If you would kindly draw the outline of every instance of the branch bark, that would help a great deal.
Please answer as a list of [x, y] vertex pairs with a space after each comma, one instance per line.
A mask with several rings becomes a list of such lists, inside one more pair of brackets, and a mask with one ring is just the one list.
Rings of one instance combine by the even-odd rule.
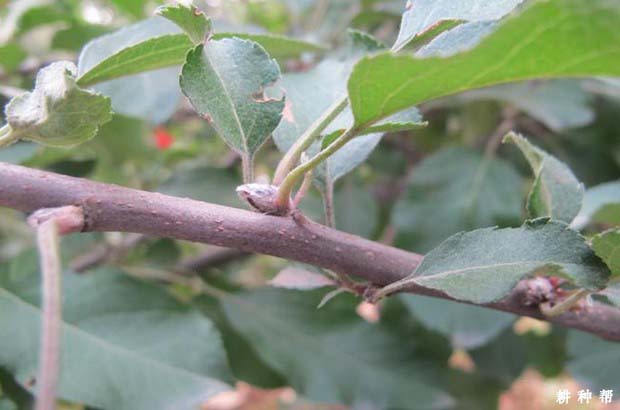
[[[130, 232], [207, 243], [252, 252], [271, 255], [315, 265], [341, 273], [365, 279], [376, 285], [383, 286], [409, 275], [422, 259], [421, 255], [388, 246], [329, 228], [311, 221], [297, 222], [289, 217], [278, 217], [192, 200], [94, 182], [0, 162], [0, 205], [26, 212], [44, 208], [72, 205], [81, 207], [84, 212], [84, 231], [111, 231]], [[620, 310], [603, 304], [596, 304], [576, 312], [568, 312], [546, 320], [560, 325], [589, 332], [610, 340], [620, 341]], [[524, 303], [526, 286], [517, 286], [509, 295], [500, 301], [484, 305], [494, 309], [545, 320], [537, 306], [528, 306]], [[414, 285], [406, 290], [410, 293], [452, 299], [441, 292]]]

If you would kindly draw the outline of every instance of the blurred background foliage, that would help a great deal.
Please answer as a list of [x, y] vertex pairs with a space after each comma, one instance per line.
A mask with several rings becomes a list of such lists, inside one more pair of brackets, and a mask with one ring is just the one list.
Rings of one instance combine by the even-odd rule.
[[[268, 288], [268, 283], [288, 262], [179, 241], [112, 233], [83, 235], [65, 244], [65, 265], [83, 268], [104, 254], [110, 279], [78, 283], [82, 277], [67, 281], [65, 315], [79, 327], [85, 323], [71, 316], [72, 309], [84, 308], [78, 297], [131, 281], [133, 288], [124, 294], [106, 293], [122, 309], [121, 297], [142, 299], [143, 306], [167, 303], [176, 311], [191, 310], [192, 318], [180, 312], [178, 321], [152, 329], [149, 335], [175, 345], [152, 355], [184, 368], [183, 355], [192, 350], [199, 362], [219, 349], [199, 346], [205, 340], [195, 326], [214, 323], [205, 333], [222, 342], [222, 372], [214, 373], [207, 367], [194, 370], [236, 385], [236, 390], [208, 401], [205, 408], [371, 408], [436, 406], [463, 409], [553, 409], [556, 389], [590, 385], [593, 391], [613, 387], [620, 394], [618, 358], [620, 347], [590, 337], [503, 313], [423, 297], [403, 296], [390, 299], [377, 311], [349, 296], [339, 296], [320, 310], [315, 309], [326, 290], [306, 291]], [[588, 187], [620, 178], [620, 82], [609, 80], [540, 81], [507, 85], [446, 98], [419, 106], [427, 127], [385, 135], [366, 161], [335, 184], [336, 221], [339, 229], [416, 252], [426, 252], [455, 232], [487, 226], [518, 226], [524, 218], [523, 201], [532, 175], [515, 147], [500, 146], [479, 183], [481, 162], [499, 127], [509, 125], [569, 165]], [[22, 142], [0, 151], [0, 160], [75, 176], [243, 208], [234, 191], [241, 180], [239, 159], [190, 108], [178, 89], [178, 67], [133, 76], [100, 85], [97, 90], [112, 97], [115, 114], [93, 140], [72, 149], [55, 149]], [[4, 106], [13, 95], [31, 89], [37, 70], [59, 59], [76, 61], [85, 43], [151, 17], [160, 2], [143, 0], [6, 0], [0, 2], [0, 103]], [[318, 62], [342, 59], [351, 47], [347, 27], [370, 33], [386, 45], [394, 43], [405, 4], [403, 0], [205, 0], [194, 2], [213, 19], [215, 32], [273, 33], [295, 37], [324, 46], [326, 51], [276, 57], [284, 76], [310, 71]], [[5, 209], [0, 210], [0, 279], [0, 286], [37, 303], [34, 288], [26, 283], [37, 273], [26, 268], [33, 239], [22, 215]], [[28, 408], [31, 401], [23, 366], [0, 353], [0, 409]], [[107, 323], [95, 322], [83, 326], [105, 339], [135, 350], [135, 343], [150, 344], [138, 335], [118, 337], [119, 329], [143, 319], [126, 314]], [[270, 140], [256, 157], [258, 179], [267, 181], [282, 154]], [[105, 407], [111, 401], [90, 399], [67, 388], [65, 408]], [[322, 220], [320, 193], [314, 190], [302, 208], [313, 219]], [[594, 344], [609, 355], [596, 366], [582, 347]], [[176, 274], [190, 270], [209, 286], [206, 290], [189, 276]], [[95, 389], [95, 379], [81, 379], [84, 389]], [[179, 340], [193, 337], [195, 345], [183, 347]], [[0, 350], [13, 351], [0, 338]], [[131, 274], [139, 279], [122, 279], [122, 272]], [[85, 277], [99, 278], [101, 268]]]

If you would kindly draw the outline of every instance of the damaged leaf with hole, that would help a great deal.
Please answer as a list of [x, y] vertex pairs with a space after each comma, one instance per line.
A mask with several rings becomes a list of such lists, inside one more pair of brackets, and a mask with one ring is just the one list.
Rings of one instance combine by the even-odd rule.
[[283, 95], [272, 97], [273, 91], [279, 88], [276, 83], [280, 78], [280, 71], [278, 65], [259, 44], [237, 38], [229, 38], [220, 40], [212, 40], [196, 47], [188, 53], [180, 78], [180, 84], [184, 94], [188, 97], [195, 110], [204, 117], [211, 119], [211, 124], [226, 143], [242, 155], [252, 157], [279, 124], [285, 104]]

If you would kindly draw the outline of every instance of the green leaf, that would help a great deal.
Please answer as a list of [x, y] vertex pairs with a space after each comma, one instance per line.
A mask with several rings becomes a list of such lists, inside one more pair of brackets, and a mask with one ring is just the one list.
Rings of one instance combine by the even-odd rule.
[[568, 166], [549, 154], [531, 144], [528, 140], [521, 136], [511, 132], [505, 136], [503, 141], [515, 144], [523, 153], [533, 170], [535, 177], [527, 202], [527, 211], [532, 218], [541, 217], [548, 217], [569, 223], [576, 217], [581, 207], [584, 194], [584, 185], [578, 181]]
[[447, 147], [427, 157], [413, 169], [406, 186], [406, 190], [394, 207], [393, 222], [399, 233], [397, 240], [398, 245], [424, 252], [435, 247], [449, 236], [460, 231], [492, 226], [518, 225], [522, 221], [521, 198], [522, 179], [510, 163], [500, 158], [485, 158], [478, 152], [460, 147]]
[[620, 181], [615, 181], [601, 184], [586, 190], [583, 201], [583, 205], [579, 213], [575, 218], [571, 226], [580, 229], [590, 223], [597, 223], [613, 225], [620, 225]]
[[594, 120], [594, 112], [590, 106], [592, 99], [575, 80], [556, 80], [543, 82], [531, 82], [512, 84], [506, 84], [465, 93], [459, 100], [466, 102], [474, 100], [496, 100], [509, 103], [533, 118], [537, 119], [553, 131], [558, 132], [570, 128], [585, 126]]
[[168, 34], [148, 39], [123, 49], [101, 61], [79, 77], [78, 82], [81, 86], [89, 86], [113, 79], [180, 64], [185, 57], [192, 44], [185, 34]]
[[204, 42], [211, 30], [211, 21], [202, 11], [192, 4], [192, 5], [188, 7], [177, 2], [176, 4], [161, 6], [155, 11], [155, 14], [159, 15], [173, 22], [183, 29], [187, 35], [191, 39], [194, 44], [199, 44]]
[[592, 248], [596, 254], [598, 256], [604, 261], [609, 268], [614, 277], [620, 276], [620, 229], [611, 229], [596, 235], [591, 239]]
[[470, 349], [485, 345], [513, 323], [515, 319], [514, 315], [488, 309], [440, 299], [416, 295], [401, 295], [400, 298], [415, 317], [419, 319], [427, 328], [437, 331], [448, 338], [454, 348]]
[[215, 33], [212, 38], [215, 40], [226, 38], [236, 37], [242, 39], [253, 41], [261, 45], [271, 57], [278, 59], [282, 59], [299, 57], [305, 53], [322, 53], [326, 51], [326, 47], [322, 45], [294, 38], [268, 33], [247, 33], [224, 32], [220, 33]]
[[[194, 409], [211, 396], [228, 388], [221, 380], [231, 380], [219, 334], [210, 321], [197, 312], [182, 305], [159, 288], [138, 281], [116, 271], [104, 269], [81, 276], [70, 274], [64, 276], [61, 366], [59, 394], [62, 399], [84, 403], [97, 408], [135, 410], [159, 408]], [[38, 264], [36, 256], [31, 252], [13, 260], [9, 270], [5, 268], [0, 276], [0, 357], [0, 364], [9, 370], [20, 384], [32, 386], [32, 378], [37, 372], [40, 322]]]
[[348, 83], [349, 95], [356, 125], [362, 128], [394, 113], [428, 100], [468, 90], [503, 83], [538, 78], [620, 75], [620, 66], [614, 63], [620, 59], [620, 51], [616, 46], [620, 40], [620, 34], [617, 29], [620, 22], [620, 8], [616, 3], [605, 0], [593, 0], [586, 5], [580, 0], [552, 0], [543, 2], [535, 2], [518, 16], [509, 18], [492, 34], [487, 37], [475, 48], [470, 51], [447, 58], [435, 58], [421, 59], [410, 56], [386, 53], [364, 58], [355, 66]]
[[394, 49], [400, 49], [412, 40], [437, 26], [441, 23], [452, 21], [459, 22], [477, 22], [498, 20], [510, 12], [524, 0], [502, 0], [488, 3], [483, 0], [468, 0], [456, 2], [449, 0], [417, 0], [407, 2], [407, 10], [403, 13], [398, 37], [394, 45]]
[[264, 289], [225, 297], [222, 301], [226, 315], [234, 328], [252, 342], [258, 354], [272, 367], [286, 376], [292, 387], [307, 398], [319, 401], [351, 404], [366, 402], [388, 408], [445, 408], [453, 404], [450, 396], [423, 382], [423, 377], [428, 377], [428, 370], [423, 363], [414, 359], [414, 342], [405, 344], [399, 335], [383, 325], [370, 325], [357, 316], [354, 311], [355, 302], [350, 296], [342, 295], [332, 300], [320, 310], [315, 309], [325, 292], [321, 290], [308, 292], [274, 289]]
[[209, 41], [206, 46], [199, 45], [189, 53], [181, 75], [180, 82], [183, 93], [187, 96], [197, 112], [203, 116], [207, 116], [218, 133], [231, 147], [243, 155], [253, 156], [278, 125], [284, 108], [284, 98], [278, 100], [268, 98], [265, 94], [266, 89], [280, 78], [279, 66], [269, 56], [261, 46], [253, 42], [236, 38]]
[[27, 56], [26, 52], [18, 45], [15, 43], [9, 43], [4, 45], [0, 46], [0, 64], [6, 72], [11, 72], [15, 70], [19, 65]]
[[544, 218], [525, 223], [522, 227], [501, 229], [489, 228], [459, 233], [449, 238], [426, 255], [423, 261], [410, 277], [406, 278], [403, 283], [415, 283], [422, 286], [439, 290], [457, 299], [480, 304], [495, 301], [508, 294], [520, 279], [532, 275], [551, 275], [564, 277], [575, 286], [592, 290], [598, 290], [604, 287], [610, 272], [591, 250], [582, 237], [563, 223], [550, 221]]
[[12, 99], [5, 109], [6, 119], [13, 132], [23, 139], [30, 140], [49, 146], [69, 146], [79, 144], [91, 138], [96, 134], [98, 127], [111, 119], [110, 100], [102, 95], [79, 88], [75, 82], [76, 66], [69, 62], [56, 62], [40, 70], [37, 76], [34, 90]]
[[593, 335], [572, 330], [569, 334], [567, 346], [569, 355], [572, 359], [568, 362], [567, 369], [574, 378], [579, 382], [597, 391], [601, 389], [611, 389], [616, 392], [620, 391], [620, 368], [616, 365], [620, 360], [620, 345], [616, 342], [606, 341]]
[[145, 4], [146, 0], [110, 0], [116, 7], [124, 12], [129, 14], [132, 16], [139, 18], [144, 15]]

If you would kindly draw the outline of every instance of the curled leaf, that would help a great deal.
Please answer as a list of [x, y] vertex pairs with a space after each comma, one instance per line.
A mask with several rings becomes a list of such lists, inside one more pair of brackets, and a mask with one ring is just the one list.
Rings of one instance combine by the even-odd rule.
[[94, 92], [82, 89], [76, 85], [76, 75], [77, 69], [72, 62], [61, 61], [52, 64], [40, 70], [37, 76], [34, 90], [12, 99], [5, 109], [5, 114], [12, 133], [16, 133], [21, 139], [31, 140], [44, 145], [57, 147], [77, 145], [91, 138], [96, 134], [98, 127], [111, 119], [111, 109], [110, 100], [106, 97]]

